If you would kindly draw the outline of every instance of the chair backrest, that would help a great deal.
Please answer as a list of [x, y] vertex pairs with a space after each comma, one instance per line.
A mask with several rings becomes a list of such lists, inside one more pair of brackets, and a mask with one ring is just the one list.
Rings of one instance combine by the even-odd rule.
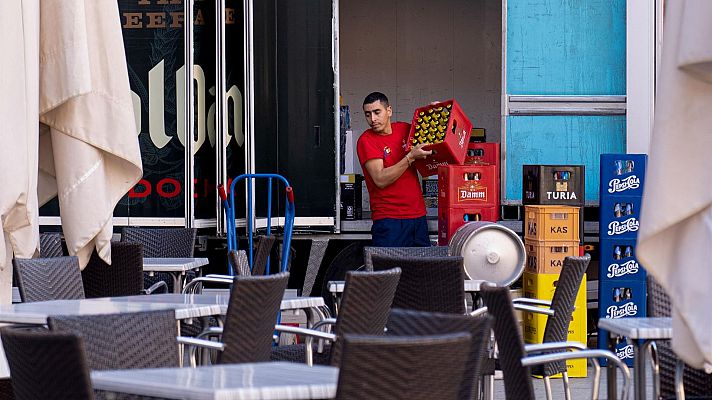
[[247, 255], [245, 250], [230, 250], [228, 254], [228, 260], [232, 266], [234, 272], [236, 276], [252, 276], [250, 269]]
[[[658, 354], [660, 383], [660, 393], [662, 398], [675, 398], [675, 371], [678, 358], [673, 351], [669, 340], [657, 340], [656, 345]], [[672, 308], [670, 299], [664, 288], [650, 275], [647, 276], [647, 289], [648, 315], [651, 317], [671, 317]], [[684, 388], [686, 396], [708, 396], [712, 391], [712, 377], [703, 371], [686, 366], [684, 372]]]
[[486, 355], [487, 346], [493, 318], [486, 316], [475, 317], [468, 315], [461, 315], [441, 313], [433, 313], [420, 311], [397, 309], [392, 309], [386, 327], [386, 334], [390, 336], [413, 336], [436, 335], [453, 333], [466, 332], [471, 335], [470, 353], [466, 360], [465, 370], [458, 398], [462, 400], [469, 400], [473, 398], [473, 390], [479, 382], [482, 361]]
[[52, 316], [48, 318], [48, 325], [52, 331], [68, 332], [83, 338], [89, 369], [94, 370], [179, 367], [178, 345], [176, 340], [177, 330], [177, 323], [174, 310], [163, 310], [161, 311], [73, 316]]
[[117, 296], [140, 295], [143, 288], [143, 264], [142, 245], [138, 243], [111, 242], [111, 266], [104, 262], [94, 250], [86, 268], [81, 272], [86, 298], [109, 297]]
[[471, 337], [467, 332], [435, 336], [399, 337], [350, 335], [344, 337], [343, 356], [341, 361], [337, 389], [336, 399], [361, 400], [371, 399], [412, 400], [454, 400], [459, 398], [460, 383], [465, 372]]
[[280, 273], [267, 276], [236, 276], [231, 291], [223, 332], [222, 339], [226, 349], [218, 354], [218, 363], [240, 363], [269, 361], [274, 329], [280, 310], [281, 303], [289, 278], [289, 273]]
[[391, 257], [375, 254], [372, 257], [373, 266], [375, 271], [400, 267], [402, 272], [393, 303], [393, 307], [423, 311], [465, 314], [465, 304], [463, 258], [458, 256], [438, 257]]
[[126, 242], [139, 243], [143, 245], [143, 257], [168, 258], [192, 258], [194, 255], [194, 249], [197, 229], [193, 228], [152, 228], [126, 227], [122, 229], [121, 238], [121, 242]]
[[81, 299], [85, 297], [80, 269], [77, 257], [66, 257], [41, 258], [29, 259], [13, 259], [13, 265], [21, 300], [25, 302], [31, 302], [66, 299]]
[[449, 246], [415, 247], [377, 247], [369, 246], [364, 248], [364, 269], [371, 272], [373, 268], [372, 256], [375, 254], [392, 257], [444, 257], [448, 256]]
[[395, 268], [390, 270], [370, 272], [350, 271], [346, 275], [344, 291], [342, 295], [341, 305], [334, 332], [338, 338], [332, 347], [330, 356], [332, 365], [339, 365], [341, 355], [342, 343], [341, 338], [347, 334], [376, 335], [383, 335], [385, 327], [401, 273], [401, 269]]
[[482, 286], [480, 291], [489, 314], [494, 318], [494, 332], [499, 351], [499, 360], [503, 374], [505, 389], [505, 397], [510, 400], [531, 400], [535, 398], [530, 369], [521, 365], [521, 360], [525, 355], [523, 342], [511, 300], [509, 288], [503, 287]]
[[259, 276], [264, 275], [267, 267], [267, 262], [269, 257], [276, 242], [276, 237], [272, 235], [267, 236], [255, 236], [255, 250], [253, 256], [252, 275]]
[[[567, 340], [568, 332], [575, 305], [575, 301], [585, 273], [590, 261], [590, 254], [583, 257], [565, 257], [562, 268], [552, 299], [551, 308], [554, 312], [554, 316], [549, 316], [546, 323], [543, 336], [543, 343], [556, 342], [563, 342]], [[566, 371], [566, 363], [562, 361], [561, 362], [549, 363], [543, 366], [545, 376], [550, 376]]]
[[64, 255], [62, 247], [61, 238], [59, 233], [41, 233], [39, 237], [40, 245], [40, 258], [60, 257]]
[[51, 332], [43, 328], [28, 328], [6, 327], [0, 330], [3, 347], [10, 371], [15, 400], [53, 399], [68, 400], [87, 400], [94, 399], [92, 387], [83, 346], [80, 338], [75, 335], [68, 333]]

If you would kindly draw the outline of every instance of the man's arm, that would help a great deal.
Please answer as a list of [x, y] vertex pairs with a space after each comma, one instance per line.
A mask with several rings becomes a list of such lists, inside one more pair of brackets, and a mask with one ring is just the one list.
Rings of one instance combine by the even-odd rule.
[[384, 168], [383, 159], [377, 158], [366, 161], [365, 166], [374, 183], [378, 188], [382, 189], [394, 183], [408, 168], [415, 159], [423, 159], [432, 153], [432, 151], [422, 149], [426, 144], [418, 144], [417, 146], [413, 147], [409, 153], [397, 163], [387, 168]]

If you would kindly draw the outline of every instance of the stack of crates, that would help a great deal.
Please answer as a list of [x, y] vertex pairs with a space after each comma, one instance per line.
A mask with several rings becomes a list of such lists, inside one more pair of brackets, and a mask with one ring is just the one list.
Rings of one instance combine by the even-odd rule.
[[[645, 317], [647, 301], [646, 272], [635, 256], [635, 249], [639, 224], [639, 219], [647, 159], [646, 154], [602, 154], [600, 161], [600, 222], [599, 233], [600, 237], [599, 300], [599, 318]], [[627, 344], [627, 338], [615, 337], [615, 354], [629, 366], [633, 366], [633, 357], [632, 346]], [[599, 330], [599, 348], [607, 348], [607, 331]]]
[[444, 246], [448, 244], [456, 230], [466, 223], [472, 221], [489, 221], [496, 222], [499, 218], [499, 164], [481, 164], [455, 165], [440, 166], [438, 170], [438, 243]]
[[[530, 165], [524, 167], [524, 189], [523, 198], [524, 206], [523, 226], [525, 247], [527, 255], [526, 268], [523, 277], [523, 289], [525, 297], [547, 300], [552, 300], [561, 271], [566, 256], [578, 256], [582, 233], [581, 213], [584, 203], [584, 175], [582, 166], [558, 166]], [[587, 333], [586, 281], [585, 275], [575, 301], [575, 308], [569, 328], [567, 340], [586, 344]], [[542, 343], [547, 315], [524, 312], [523, 336], [527, 343]], [[587, 360], [568, 360], [567, 371], [570, 377], [587, 377]]]

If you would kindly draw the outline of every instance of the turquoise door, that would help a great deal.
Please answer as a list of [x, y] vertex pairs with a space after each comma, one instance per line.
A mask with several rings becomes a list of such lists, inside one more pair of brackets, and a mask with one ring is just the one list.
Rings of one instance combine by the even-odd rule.
[[504, 204], [521, 204], [522, 164], [582, 164], [586, 166], [586, 200], [588, 204], [597, 204], [599, 185], [599, 154], [626, 152], [626, 129], [625, 106], [626, 84], [626, 0], [506, 0], [506, 16], [505, 127], [502, 141], [504, 146], [503, 199]]

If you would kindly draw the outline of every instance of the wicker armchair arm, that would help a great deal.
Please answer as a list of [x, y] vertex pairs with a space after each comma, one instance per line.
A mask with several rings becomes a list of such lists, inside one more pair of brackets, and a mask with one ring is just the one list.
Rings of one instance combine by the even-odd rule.
[[312, 345], [314, 338], [326, 340], [333, 342], [337, 339], [335, 334], [315, 330], [283, 325], [275, 325], [275, 330], [282, 333], [291, 333], [305, 336], [305, 344], [306, 362], [308, 366], [313, 366], [313, 350]]
[[530, 312], [542, 314], [550, 316], [554, 316], [554, 310], [543, 308], [541, 308], [537, 306], [528, 305], [524, 304], [513, 304], [514, 309], [517, 310]]
[[149, 295], [154, 293], [158, 288], [163, 287], [164, 287], [164, 292], [162, 293], [168, 293], [169, 289], [167, 283], [164, 281], [158, 281], [147, 289], [143, 289], [142, 292], [145, 294]]
[[521, 361], [523, 366], [529, 367], [535, 365], [545, 364], [553, 362], [584, 358], [594, 360], [595, 373], [592, 399], [598, 399], [598, 394], [599, 390], [598, 385], [600, 374], [600, 367], [597, 362], [596, 358], [605, 358], [623, 372], [623, 382], [622, 395], [621, 399], [626, 400], [630, 399], [631, 376], [630, 371], [626, 365], [614, 354], [608, 350], [590, 349], [573, 352], [548, 353], [546, 354], [524, 357]]
[[531, 344], [525, 345], [525, 353], [535, 353], [548, 351], [561, 350], [587, 350], [588, 348], [583, 343], [575, 342], [548, 342], [550, 343], [535, 344]]
[[200, 339], [204, 339], [211, 336], [215, 336], [219, 338], [222, 335], [223, 331], [223, 327], [209, 327], [200, 332], [196, 338]]
[[312, 330], [316, 330], [325, 325], [335, 325], [336, 323], [336, 318], [327, 318], [319, 321], [314, 324], [311, 328]]
[[224, 274], [210, 274], [203, 276], [209, 278], [230, 279], [233, 279], [233, 276]]
[[231, 284], [234, 282], [232, 278], [229, 279], [219, 278], [203, 277], [199, 277], [194, 279], [189, 283], [185, 286], [182, 292], [184, 294], [194, 294], [198, 292], [198, 288], [202, 286], [203, 282], [217, 283], [224, 284]]
[[195, 368], [197, 366], [196, 351], [198, 347], [203, 348], [211, 350], [223, 351], [225, 347], [223, 343], [207, 340], [195, 338], [188, 337], [178, 336], [176, 341], [180, 344], [190, 346], [189, 355], [191, 367]]
[[551, 306], [551, 301], [549, 300], [545, 300], [529, 298], [515, 298], [511, 300], [513, 304], [521, 303], [524, 304], [536, 305], [547, 306]]

